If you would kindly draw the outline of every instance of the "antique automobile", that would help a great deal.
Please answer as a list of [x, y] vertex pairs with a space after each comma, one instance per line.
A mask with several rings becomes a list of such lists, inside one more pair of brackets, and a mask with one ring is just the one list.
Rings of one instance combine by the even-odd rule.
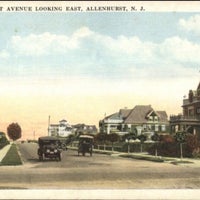
[[79, 137], [78, 152], [78, 157], [80, 153], [81, 153], [84, 157], [87, 152], [88, 154], [89, 152], [90, 156], [92, 156], [93, 146], [93, 140], [94, 140], [93, 136], [87, 135], [80, 135]]
[[62, 151], [60, 147], [60, 142], [58, 138], [50, 136], [43, 136], [45, 137], [40, 137], [38, 140], [38, 146], [39, 144], [38, 152], [39, 160], [42, 161], [46, 159], [55, 159], [59, 161], [61, 161], [61, 157]]

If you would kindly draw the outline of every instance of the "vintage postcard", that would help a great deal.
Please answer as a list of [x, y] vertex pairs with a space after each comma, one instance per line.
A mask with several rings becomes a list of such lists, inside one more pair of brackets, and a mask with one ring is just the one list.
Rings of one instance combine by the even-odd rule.
[[0, 187], [1, 191], [0, 199], [198, 199], [200, 186], [200, 73], [200, 40], [200, 2], [196, 1], [173, 2], [149, 1], [13, 1], [0, 1], [0, 88], [1, 99], [0, 108], [1, 112], [0, 123]]

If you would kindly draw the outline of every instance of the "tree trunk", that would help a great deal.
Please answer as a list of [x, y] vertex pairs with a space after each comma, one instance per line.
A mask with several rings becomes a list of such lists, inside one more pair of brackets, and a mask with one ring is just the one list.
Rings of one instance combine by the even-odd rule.
[[181, 142], [180, 144], [180, 148], [181, 160], [183, 157], [182, 144]]
[[114, 151], [114, 147], [112, 142], [112, 153]]
[[157, 157], [157, 144], [155, 144], [155, 157]]
[[128, 142], [128, 153], [130, 153], [130, 144]]

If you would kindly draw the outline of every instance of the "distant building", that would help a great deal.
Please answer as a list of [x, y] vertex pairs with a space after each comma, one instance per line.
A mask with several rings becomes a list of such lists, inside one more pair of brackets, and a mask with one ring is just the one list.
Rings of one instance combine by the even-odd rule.
[[106, 117], [104, 119], [99, 121], [99, 126], [100, 132], [106, 133], [108, 134], [113, 133], [117, 133], [122, 135], [130, 132], [134, 132], [138, 135], [139, 135], [144, 132], [149, 132], [164, 133], [168, 132], [169, 128], [169, 123], [167, 113], [164, 111], [156, 111], [150, 106], [152, 105], [138, 105], [131, 109], [121, 109], [117, 112]]
[[200, 139], [200, 82], [196, 90], [189, 90], [188, 96], [183, 99], [183, 103], [182, 107], [183, 109], [183, 113], [178, 115], [171, 115], [170, 118], [170, 122], [171, 132], [174, 133], [178, 131], [185, 131], [193, 134], [197, 134]]
[[59, 124], [50, 124], [48, 128], [48, 134], [49, 136], [53, 136], [66, 137], [72, 133], [72, 127], [67, 121], [63, 119], [64, 120], [59, 121]]
[[81, 124], [77, 124], [72, 126], [73, 130], [73, 131], [76, 135], [85, 134], [91, 134], [93, 135], [97, 134], [97, 129], [95, 125], [89, 125]]

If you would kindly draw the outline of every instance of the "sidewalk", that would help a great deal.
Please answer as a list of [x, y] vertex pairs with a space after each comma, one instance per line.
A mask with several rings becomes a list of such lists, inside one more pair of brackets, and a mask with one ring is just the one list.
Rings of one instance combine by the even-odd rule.
[[5, 148], [0, 149], [0, 162], [1, 162], [3, 158], [4, 158], [11, 146], [11, 144], [9, 144], [4, 147]]
[[[200, 159], [190, 158], [181, 158], [183, 159], [176, 157], [170, 157], [158, 156], [156, 157], [153, 155], [148, 154], [144, 152], [142, 153], [133, 153], [135, 152], [128, 153], [124, 152], [110, 151], [95, 149], [93, 149], [93, 152], [98, 153], [107, 154], [115, 157], [115, 156], [131, 158], [138, 159], [153, 161], [160, 162], [176, 163], [189, 164], [198, 164], [196, 165], [200, 166]], [[72, 150], [77, 150], [77, 147], [67, 147]]]

